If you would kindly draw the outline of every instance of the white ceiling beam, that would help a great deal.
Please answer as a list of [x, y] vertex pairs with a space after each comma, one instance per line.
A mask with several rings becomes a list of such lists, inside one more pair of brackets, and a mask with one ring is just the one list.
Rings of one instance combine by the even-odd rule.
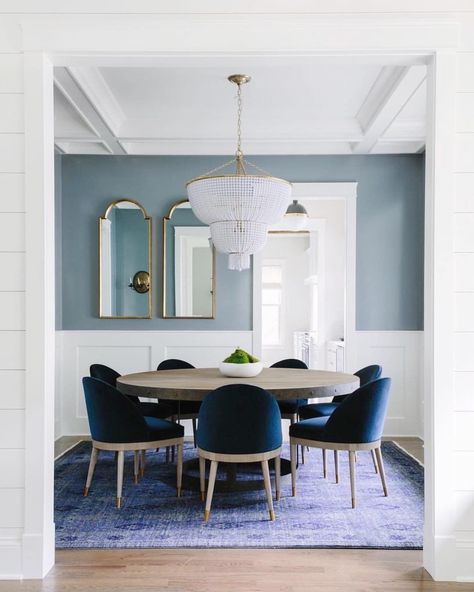
[[76, 82], [109, 128], [115, 137], [119, 136], [120, 130], [126, 119], [125, 115], [117, 99], [106, 82], [99, 68], [97, 67], [85, 67], [81, 68], [73, 67], [68, 67], [68, 72]]
[[[138, 138], [119, 140], [129, 155], [216, 155], [229, 156], [233, 154], [235, 147], [233, 143], [209, 140], [183, 139], [150, 139], [146, 140]], [[246, 141], [244, 145], [245, 155], [250, 158], [254, 155], [279, 155], [344, 154], [352, 154], [350, 141], [325, 140], [317, 141], [299, 139], [289, 140], [260, 140], [253, 142]]]
[[66, 98], [102, 141], [110, 153], [116, 155], [125, 155], [126, 151], [122, 146], [91, 102], [67, 70], [66, 68], [56, 68], [54, 76], [56, 85]]
[[422, 66], [384, 68], [362, 105], [357, 116], [365, 137], [359, 142], [353, 145], [353, 154], [365, 154], [370, 153], [377, 143], [416, 91], [426, 78], [426, 67]]

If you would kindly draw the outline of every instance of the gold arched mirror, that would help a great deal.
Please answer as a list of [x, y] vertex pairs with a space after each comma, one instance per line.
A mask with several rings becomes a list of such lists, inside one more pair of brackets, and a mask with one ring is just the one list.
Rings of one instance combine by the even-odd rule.
[[151, 220], [142, 206], [134, 200], [124, 199], [112, 203], [107, 207], [104, 215], [99, 218], [99, 318], [151, 318], [152, 297], [151, 282]]
[[175, 204], [163, 221], [163, 318], [202, 318], [207, 319], [215, 317], [215, 251], [210, 242], [210, 231], [208, 226], [202, 224], [195, 216], [187, 199]]

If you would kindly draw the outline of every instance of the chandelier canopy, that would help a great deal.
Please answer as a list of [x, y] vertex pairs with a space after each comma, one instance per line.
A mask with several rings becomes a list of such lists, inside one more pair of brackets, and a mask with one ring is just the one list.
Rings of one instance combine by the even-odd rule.
[[[234, 158], [204, 175], [191, 180], [187, 184], [188, 199], [197, 218], [210, 227], [211, 238], [216, 250], [229, 255], [229, 269], [241, 270], [250, 268], [250, 255], [262, 249], [266, 241], [268, 226], [278, 223], [287, 210], [291, 196], [291, 184], [287, 181], [272, 176], [244, 158], [241, 148], [241, 119], [242, 109], [241, 86], [250, 81], [250, 76], [239, 74], [229, 76], [228, 80], [238, 85], [237, 136], [237, 149]], [[236, 172], [228, 174], [216, 174], [234, 163]], [[247, 174], [246, 165], [256, 170], [256, 174]]]

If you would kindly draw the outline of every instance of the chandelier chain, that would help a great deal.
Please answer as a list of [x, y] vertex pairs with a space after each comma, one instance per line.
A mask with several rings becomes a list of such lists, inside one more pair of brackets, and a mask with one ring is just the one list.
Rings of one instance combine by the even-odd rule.
[[242, 105], [242, 99], [241, 84], [238, 84], [238, 88], [237, 103], [238, 107], [237, 112], [237, 155], [242, 155], [241, 144], [241, 127]]

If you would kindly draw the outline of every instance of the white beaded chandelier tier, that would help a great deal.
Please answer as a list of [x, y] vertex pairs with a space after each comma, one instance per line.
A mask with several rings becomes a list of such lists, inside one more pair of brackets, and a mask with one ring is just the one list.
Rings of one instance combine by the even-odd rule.
[[[266, 241], [268, 226], [279, 222], [287, 210], [291, 197], [291, 184], [287, 181], [273, 177], [244, 158], [241, 148], [241, 120], [242, 108], [241, 85], [250, 81], [250, 76], [239, 74], [228, 76], [228, 80], [236, 84], [238, 88], [237, 133], [237, 150], [233, 159], [200, 177], [193, 179], [187, 183], [188, 199], [197, 218], [210, 227], [211, 238], [216, 250], [229, 255], [229, 269], [241, 270], [250, 268], [250, 255], [262, 249]], [[235, 174], [215, 174], [235, 163]], [[257, 174], [247, 174], [246, 165], [256, 170]]]

